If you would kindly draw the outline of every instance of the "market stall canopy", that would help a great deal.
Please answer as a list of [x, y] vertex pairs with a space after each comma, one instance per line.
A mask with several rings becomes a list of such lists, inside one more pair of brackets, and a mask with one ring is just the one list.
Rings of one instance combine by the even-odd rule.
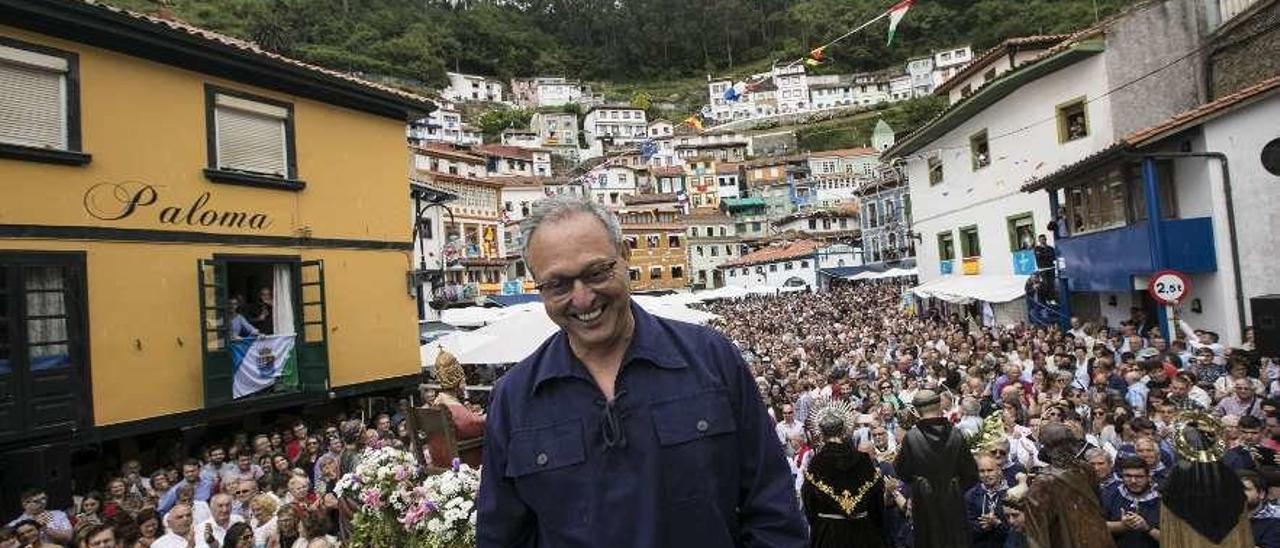
[[1025, 286], [1028, 276], [1010, 275], [981, 275], [973, 276], [951, 275], [913, 287], [912, 292], [921, 298], [935, 298], [957, 304], [967, 304], [974, 301], [983, 301], [993, 303], [1001, 303], [1013, 301], [1025, 295]]

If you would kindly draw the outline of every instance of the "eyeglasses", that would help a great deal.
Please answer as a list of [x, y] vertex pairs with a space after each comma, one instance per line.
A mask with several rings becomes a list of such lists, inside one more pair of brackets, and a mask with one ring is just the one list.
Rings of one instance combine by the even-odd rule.
[[568, 277], [552, 277], [535, 285], [535, 289], [549, 297], [560, 298], [570, 294], [575, 286], [575, 281], [581, 281], [586, 286], [595, 288], [611, 280], [614, 276], [618, 259], [610, 259], [590, 265], [577, 275]]

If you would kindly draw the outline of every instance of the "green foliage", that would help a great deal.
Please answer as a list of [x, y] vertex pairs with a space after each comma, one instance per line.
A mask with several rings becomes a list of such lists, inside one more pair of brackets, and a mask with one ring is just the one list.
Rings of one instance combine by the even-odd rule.
[[[705, 89], [705, 75], [738, 76], [767, 67], [770, 61], [796, 58], [885, 10], [889, 0], [523, 0], [505, 3], [480, 0], [133, 0], [107, 0], [127, 8], [150, 12], [165, 11], [191, 23], [254, 41], [265, 48], [343, 70], [378, 74], [436, 86], [443, 85], [445, 69], [503, 77], [564, 74], [588, 79], [621, 82], [681, 81], [680, 89]], [[918, 2], [900, 26], [893, 47], [885, 46], [885, 23], [876, 24], [827, 51], [831, 60], [819, 72], [867, 71], [897, 65], [908, 58], [938, 49], [968, 43], [981, 50], [1009, 36], [1063, 32], [1088, 26], [1134, 0], [929, 0]], [[655, 103], [683, 105], [686, 96], [654, 91], [650, 99]]]
[[821, 123], [806, 125], [796, 129], [797, 145], [800, 150], [820, 151], [869, 146], [876, 122], [883, 118], [893, 129], [897, 137], [901, 138], [928, 122], [948, 106], [945, 98], [934, 96], [927, 96], [899, 103], [878, 111]]
[[532, 114], [529, 110], [514, 108], [499, 108], [485, 111], [478, 117], [477, 122], [481, 129], [484, 136], [488, 138], [499, 136], [504, 129], [528, 129]]

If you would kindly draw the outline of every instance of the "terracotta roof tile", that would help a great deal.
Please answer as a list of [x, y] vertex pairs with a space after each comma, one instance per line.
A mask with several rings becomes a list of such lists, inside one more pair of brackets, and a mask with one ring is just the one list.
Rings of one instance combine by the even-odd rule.
[[633, 205], [654, 204], [670, 202], [677, 202], [677, 197], [675, 193], [649, 193], [651, 194], [624, 195], [622, 198], [625, 205]]
[[423, 145], [416, 147], [417, 151], [429, 155], [434, 155], [442, 157], [446, 157], [475, 164], [483, 164], [485, 158], [471, 154], [469, 150], [455, 148], [451, 145], [444, 143], [428, 143]]
[[490, 144], [477, 146], [476, 150], [484, 154], [506, 158], [511, 158], [527, 160], [532, 160], [533, 156], [533, 150], [509, 145], [504, 145]]
[[810, 157], [842, 156], [857, 156], [878, 155], [877, 149], [866, 147], [851, 148], [826, 151], [816, 151], [809, 154]]
[[822, 244], [811, 240], [802, 240], [782, 246], [773, 246], [755, 251], [732, 261], [724, 262], [721, 267], [737, 267], [776, 262], [810, 256]]
[[1024, 50], [1028, 48], [1043, 49], [1048, 49], [1070, 38], [1072, 34], [1057, 34], [1053, 35], [1039, 35], [1009, 38], [1000, 44], [981, 53], [969, 63], [965, 65], [949, 79], [935, 88], [934, 93], [940, 95], [945, 93], [959, 82], [971, 76], [987, 66], [989, 62], [1005, 52], [1012, 50]]
[[1280, 76], [1275, 76], [1176, 115], [1161, 124], [1131, 133], [1123, 139], [1132, 146], [1141, 146], [1191, 125], [1226, 112], [1248, 101], [1265, 95], [1280, 88]]

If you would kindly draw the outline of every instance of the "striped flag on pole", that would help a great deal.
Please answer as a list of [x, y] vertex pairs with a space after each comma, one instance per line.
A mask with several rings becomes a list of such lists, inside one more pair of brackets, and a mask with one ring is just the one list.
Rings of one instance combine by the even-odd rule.
[[887, 44], [891, 45], [897, 26], [910, 8], [914, 4], [914, 0], [901, 0], [890, 8], [888, 12], [890, 19], [888, 33], [888, 40]]

